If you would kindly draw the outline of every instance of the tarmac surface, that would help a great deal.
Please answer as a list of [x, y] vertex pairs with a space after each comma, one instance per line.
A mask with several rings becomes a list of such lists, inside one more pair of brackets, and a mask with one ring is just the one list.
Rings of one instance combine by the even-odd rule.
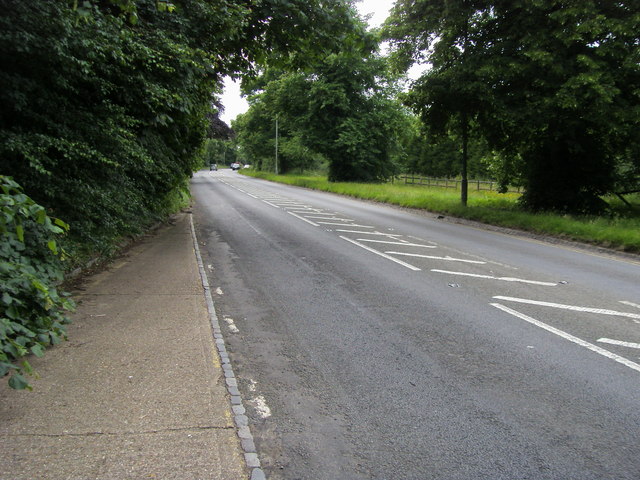
[[243, 408], [237, 397], [234, 406], [228, 387], [234, 383], [221, 337], [216, 334], [215, 314], [199, 270], [197, 245], [193, 239], [190, 213], [180, 213], [169, 223], [138, 242], [105, 270], [85, 279], [73, 296], [78, 305], [68, 329], [68, 341], [47, 350], [44, 358], [28, 358], [41, 379], [31, 380], [33, 391], [15, 391], [9, 388], [5, 378], [0, 385], [0, 480], [90, 479], [200, 479], [231, 480], [263, 477], [256, 454], [247, 449], [247, 439], [239, 436], [243, 426], [237, 421]]

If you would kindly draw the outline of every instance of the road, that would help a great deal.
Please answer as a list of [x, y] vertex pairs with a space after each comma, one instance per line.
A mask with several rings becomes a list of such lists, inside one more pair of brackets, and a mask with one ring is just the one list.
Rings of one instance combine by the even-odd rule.
[[427, 214], [262, 181], [222, 170], [197, 172], [192, 181], [196, 227], [215, 302], [265, 472], [270, 479], [580, 479], [640, 479], [640, 264], [637, 260], [614, 257], [459, 224]]

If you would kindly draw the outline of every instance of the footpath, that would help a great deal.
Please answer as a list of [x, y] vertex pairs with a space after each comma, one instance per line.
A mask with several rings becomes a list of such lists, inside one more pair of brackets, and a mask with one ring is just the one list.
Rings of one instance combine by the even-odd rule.
[[33, 391], [13, 391], [6, 384], [6, 379], [0, 383], [0, 480], [127, 479], [231, 480], [264, 478], [251, 437], [247, 435], [246, 418], [207, 290], [206, 280], [202, 279], [194, 245], [190, 214], [182, 213], [134, 246], [105, 270], [84, 280], [73, 295], [78, 307], [68, 328], [69, 341], [47, 350], [45, 357], [28, 359], [41, 378], [32, 381]]

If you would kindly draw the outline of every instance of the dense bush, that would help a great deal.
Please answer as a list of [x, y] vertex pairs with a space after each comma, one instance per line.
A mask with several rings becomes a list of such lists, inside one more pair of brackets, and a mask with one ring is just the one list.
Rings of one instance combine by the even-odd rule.
[[49, 217], [43, 207], [24, 194], [18, 184], [8, 177], [0, 176], [0, 206], [2, 213], [0, 220], [0, 234], [3, 240], [0, 244], [0, 378], [10, 374], [9, 385], [17, 389], [30, 388], [23, 374], [33, 374], [29, 361], [19, 361], [27, 354], [43, 355], [43, 350], [47, 345], [59, 343], [65, 336], [65, 324], [69, 322], [64, 312], [73, 308], [72, 302], [57, 290], [56, 286], [63, 278], [61, 262], [63, 255], [57, 240], [69, 228], [64, 222]]

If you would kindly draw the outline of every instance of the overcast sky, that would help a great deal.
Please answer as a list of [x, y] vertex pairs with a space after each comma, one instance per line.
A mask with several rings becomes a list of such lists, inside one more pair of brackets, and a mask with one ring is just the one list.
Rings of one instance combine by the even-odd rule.
[[[226, 110], [221, 117], [228, 125], [239, 114], [243, 113], [248, 109], [248, 105], [245, 99], [241, 98], [240, 94], [239, 83], [233, 82], [229, 79], [226, 79], [224, 92], [222, 96], [222, 102]], [[381, 25], [388, 15], [388, 13], [395, 0], [362, 0], [356, 5], [361, 16], [372, 15], [369, 21], [370, 27], [375, 27]]]

